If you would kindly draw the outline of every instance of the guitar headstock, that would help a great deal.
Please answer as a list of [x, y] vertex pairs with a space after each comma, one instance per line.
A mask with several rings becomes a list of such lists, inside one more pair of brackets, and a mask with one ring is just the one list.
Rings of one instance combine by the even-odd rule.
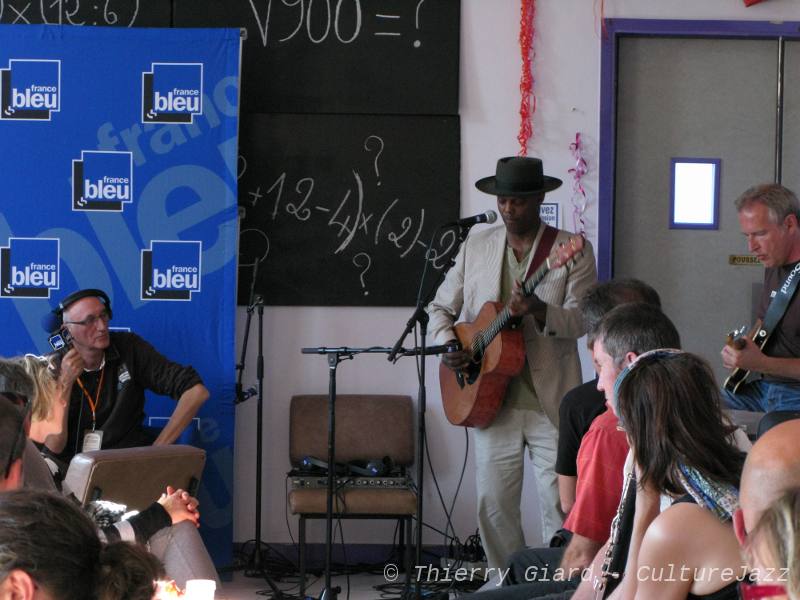
[[560, 244], [551, 254], [548, 260], [549, 265], [552, 270], [568, 264], [581, 254], [585, 246], [585, 238], [581, 235], [570, 236], [568, 241]]

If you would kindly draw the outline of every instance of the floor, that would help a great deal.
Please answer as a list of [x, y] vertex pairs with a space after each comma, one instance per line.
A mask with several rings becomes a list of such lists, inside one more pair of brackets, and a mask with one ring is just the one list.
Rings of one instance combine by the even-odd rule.
[[[385, 573], [364, 572], [332, 577], [331, 584], [333, 588], [338, 586], [342, 590], [335, 596], [325, 600], [400, 600], [404, 597], [403, 590], [404, 575], [400, 574], [398, 579], [392, 565], [387, 563]], [[216, 600], [241, 600], [274, 597], [271, 589], [264, 579], [256, 577], [247, 577], [242, 571], [234, 572], [232, 581], [222, 583], [222, 589], [217, 591]], [[457, 588], [452, 587], [454, 583], [442, 582], [444, 571], [433, 576], [423, 575], [424, 582], [421, 586], [421, 597], [432, 600], [446, 600], [459, 594], [477, 589], [483, 582], [478, 580], [473, 584], [458, 584]], [[284, 600], [299, 600], [299, 590], [296, 577], [275, 583], [282, 592]], [[305, 594], [306, 598], [321, 600], [321, 593], [324, 586], [324, 577], [313, 577], [309, 576]]]
[[[396, 594], [390, 594], [375, 589], [374, 586], [385, 584], [386, 580], [383, 575], [367, 574], [354, 574], [349, 576], [349, 594], [347, 576], [340, 576], [332, 578], [332, 587], [339, 586], [341, 590], [336, 600], [367, 600], [371, 600], [391, 598], [400, 598], [400, 585]], [[247, 577], [241, 572], [236, 572], [231, 582], [225, 582], [215, 596], [216, 600], [232, 600], [261, 599], [273, 596], [272, 591], [264, 579]], [[319, 599], [324, 585], [324, 579], [311, 578], [305, 595], [312, 598]], [[285, 600], [297, 599], [299, 590], [296, 584], [280, 582], [275, 584], [283, 592]]]

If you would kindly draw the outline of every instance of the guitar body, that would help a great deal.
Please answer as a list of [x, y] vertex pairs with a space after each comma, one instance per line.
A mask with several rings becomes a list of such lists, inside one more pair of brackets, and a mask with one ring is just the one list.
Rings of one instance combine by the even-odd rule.
[[[724, 382], [724, 389], [734, 394], [738, 392], [739, 388], [744, 384], [749, 375], [750, 371], [738, 368], [734, 368]], [[762, 323], [759, 319], [747, 334], [747, 335], [762, 351], [769, 338], [769, 332], [762, 328]], [[734, 345], [741, 341], [729, 335], [726, 343]]]
[[[494, 419], [502, 404], [510, 378], [520, 374], [525, 362], [525, 349], [522, 331], [505, 328], [501, 330], [486, 348], [480, 363], [474, 364], [471, 373], [460, 382], [456, 373], [441, 363], [440, 368], [440, 385], [444, 408], [447, 418], [453, 425], [483, 428], [489, 425]], [[474, 321], [470, 323], [459, 323], [454, 328], [459, 341], [464, 349], [472, 348], [473, 339], [496, 318], [503, 307], [501, 302], [487, 302], [482, 307]]]

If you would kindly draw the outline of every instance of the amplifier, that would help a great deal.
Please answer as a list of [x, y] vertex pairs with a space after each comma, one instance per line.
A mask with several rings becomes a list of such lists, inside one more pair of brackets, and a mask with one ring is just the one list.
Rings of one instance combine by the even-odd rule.
[[[338, 476], [335, 481], [335, 489], [350, 488], [402, 489], [408, 489], [410, 485], [409, 477], [405, 476], [401, 476], [393, 477], [389, 476], [377, 477], [355, 476]], [[311, 475], [307, 474], [297, 475], [290, 472], [289, 476], [291, 483], [293, 489], [304, 489], [327, 488], [327, 475]]]

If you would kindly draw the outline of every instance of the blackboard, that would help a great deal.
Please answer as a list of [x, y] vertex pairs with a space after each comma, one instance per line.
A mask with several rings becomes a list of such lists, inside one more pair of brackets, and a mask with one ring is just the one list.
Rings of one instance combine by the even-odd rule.
[[174, 25], [190, 27], [245, 27], [249, 33], [243, 51], [242, 90], [242, 113], [274, 112], [281, 113], [458, 114], [458, 95], [460, 0], [174, 0]]
[[168, 27], [171, 23], [171, 3], [166, 0], [0, 0], [0, 23], [9, 24], [38, 24], [115, 26]]
[[[344, 305], [405, 306], [415, 305], [419, 278], [426, 260], [426, 246], [439, 226], [458, 218], [460, 191], [460, 129], [458, 117], [346, 115], [243, 115], [241, 120], [239, 199], [241, 209], [238, 302], [248, 304], [254, 264], [259, 262], [255, 289], [269, 305]], [[452, 229], [437, 232], [432, 252], [427, 256], [431, 274], [445, 266], [447, 252], [455, 247], [455, 233]]]

